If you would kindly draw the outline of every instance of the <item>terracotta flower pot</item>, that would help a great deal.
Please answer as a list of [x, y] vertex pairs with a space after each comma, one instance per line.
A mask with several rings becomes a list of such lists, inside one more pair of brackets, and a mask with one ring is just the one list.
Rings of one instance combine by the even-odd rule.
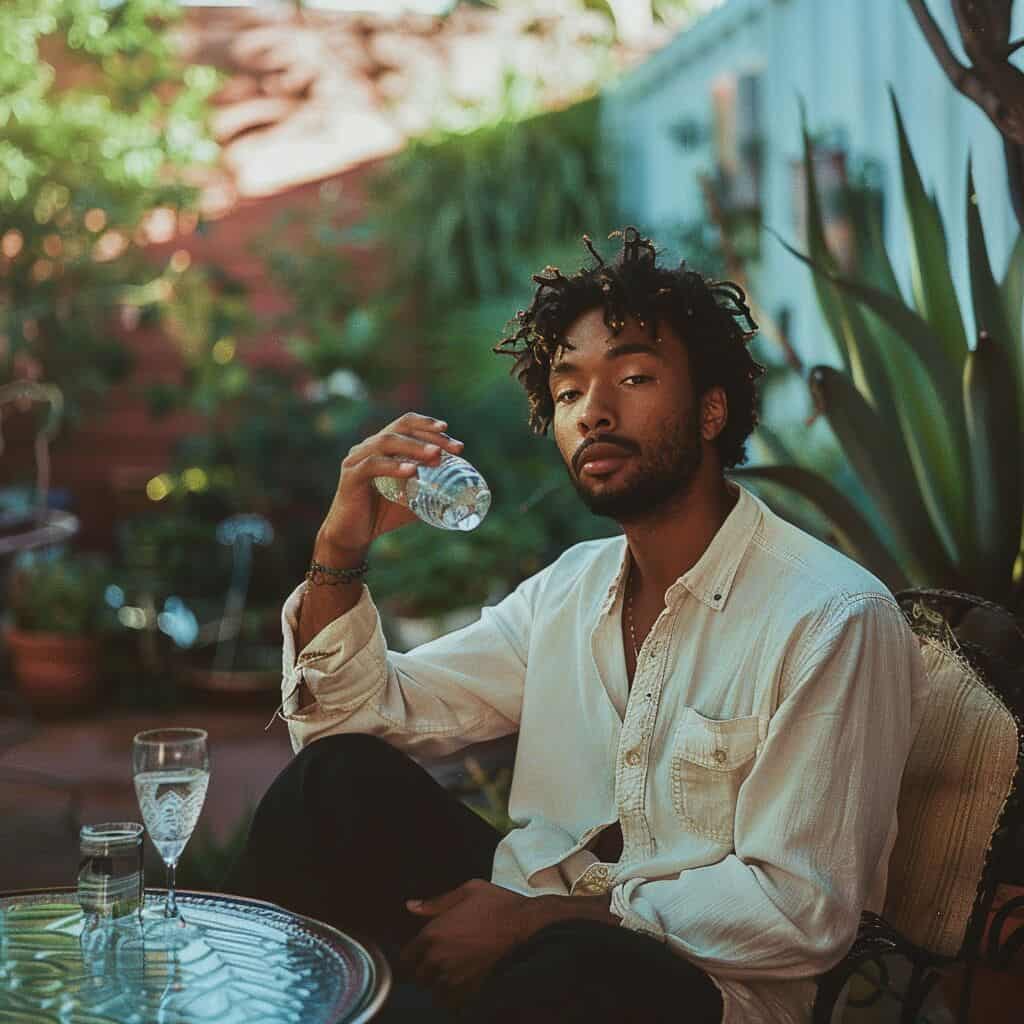
[[5, 637], [17, 688], [35, 712], [41, 715], [55, 716], [80, 710], [94, 703], [99, 695], [101, 643], [94, 637], [71, 634], [35, 632], [9, 629]]

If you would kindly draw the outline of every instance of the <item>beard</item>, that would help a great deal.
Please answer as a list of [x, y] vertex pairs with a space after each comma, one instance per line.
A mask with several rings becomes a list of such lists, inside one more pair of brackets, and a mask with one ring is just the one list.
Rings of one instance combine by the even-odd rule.
[[690, 489], [702, 463], [703, 449], [696, 408], [683, 421], [674, 423], [652, 444], [641, 449], [623, 475], [628, 477], [614, 489], [608, 488], [595, 493], [568, 465], [570, 480], [579, 497], [593, 514], [610, 518], [622, 524], [644, 519], [684, 496]]

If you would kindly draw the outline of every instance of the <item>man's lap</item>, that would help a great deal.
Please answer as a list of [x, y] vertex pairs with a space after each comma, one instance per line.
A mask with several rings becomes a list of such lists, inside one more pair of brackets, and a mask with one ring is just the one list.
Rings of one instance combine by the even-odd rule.
[[665, 945], [641, 933], [600, 922], [578, 919], [552, 923], [506, 954], [491, 971], [476, 994], [456, 1012], [441, 1008], [428, 991], [400, 982], [379, 1019], [385, 1024], [408, 1019], [413, 1010], [424, 1024], [510, 1024], [521, 1021], [537, 1024], [598, 1024], [640, 1019], [647, 1024], [685, 1020], [690, 1024], [717, 1024], [721, 1019], [721, 999], [712, 981], [697, 967], [672, 953]]

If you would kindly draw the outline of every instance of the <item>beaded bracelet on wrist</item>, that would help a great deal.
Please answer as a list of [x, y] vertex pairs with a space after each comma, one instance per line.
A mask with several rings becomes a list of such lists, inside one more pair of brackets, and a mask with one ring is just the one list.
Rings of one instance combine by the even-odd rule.
[[359, 567], [338, 569], [327, 566], [315, 560], [311, 561], [310, 567], [306, 574], [306, 580], [313, 585], [327, 584], [332, 585], [355, 582], [363, 579], [368, 574], [368, 564], [365, 560]]

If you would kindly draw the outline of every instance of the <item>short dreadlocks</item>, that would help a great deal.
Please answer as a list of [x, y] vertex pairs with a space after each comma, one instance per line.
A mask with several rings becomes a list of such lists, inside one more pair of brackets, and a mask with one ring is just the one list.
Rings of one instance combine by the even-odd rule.
[[765, 369], [753, 359], [746, 346], [758, 331], [742, 288], [730, 281], [706, 281], [699, 273], [687, 269], [685, 260], [675, 269], [657, 266], [655, 246], [632, 226], [610, 234], [624, 240], [614, 264], [607, 264], [585, 234], [582, 240], [596, 262], [568, 277], [550, 265], [532, 279], [538, 284], [531, 307], [516, 314], [517, 329], [492, 349], [496, 353], [515, 357], [512, 372], [527, 391], [530, 409], [529, 425], [535, 433], [545, 434], [554, 417], [554, 404], [549, 389], [549, 370], [558, 349], [573, 347], [564, 336], [572, 323], [586, 311], [603, 307], [605, 323], [615, 335], [623, 329], [627, 317], [634, 317], [656, 342], [659, 321], [670, 325], [687, 349], [698, 397], [714, 385], [723, 387], [728, 401], [728, 422], [716, 441], [723, 469], [739, 465], [746, 460], [745, 443], [758, 421], [756, 381]]

